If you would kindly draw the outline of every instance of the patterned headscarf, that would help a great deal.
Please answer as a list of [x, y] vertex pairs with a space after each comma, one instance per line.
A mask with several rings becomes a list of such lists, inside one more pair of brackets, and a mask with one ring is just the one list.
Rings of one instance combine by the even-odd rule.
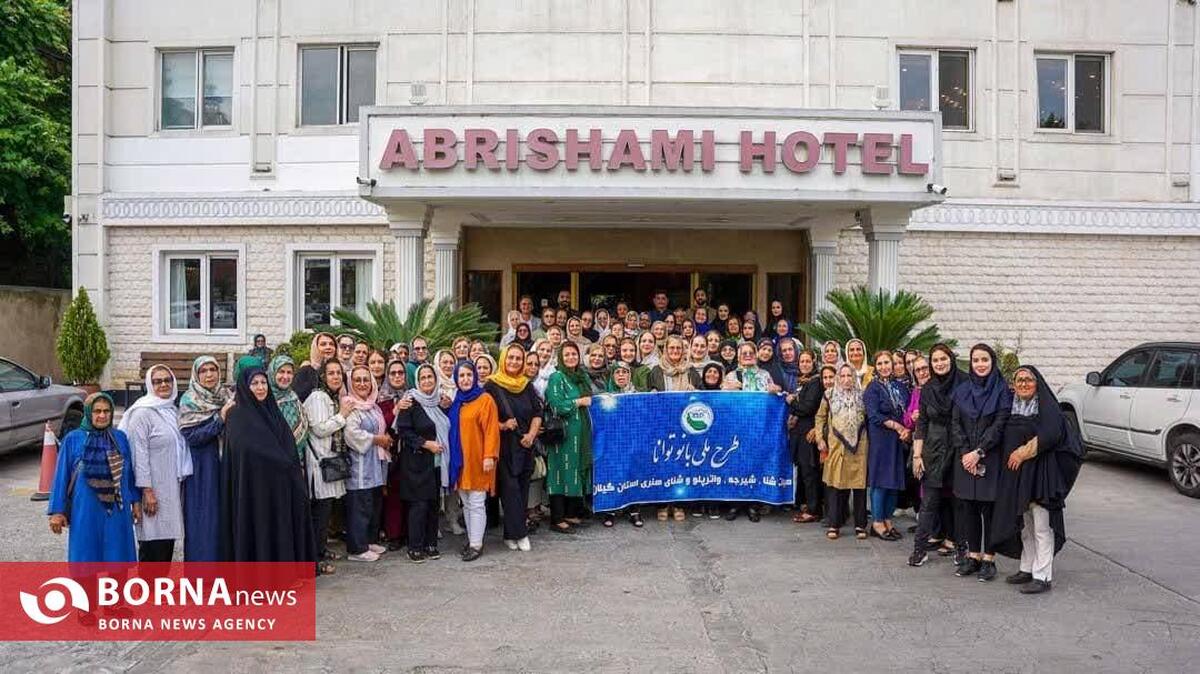
[[307, 417], [303, 410], [301, 402], [292, 387], [280, 388], [276, 382], [276, 375], [283, 366], [290, 366], [295, 370], [295, 363], [289, 356], [280, 354], [272, 359], [267, 373], [269, 386], [279, 409], [292, 431], [297, 450], [302, 460], [306, 448], [309, 427]]
[[179, 424], [181, 428], [187, 428], [199, 425], [207, 421], [225, 405], [229, 398], [228, 391], [218, 383], [214, 389], [208, 389], [201, 385], [199, 378], [199, 370], [208, 363], [220, 368], [215, 358], [206, 355], [196, 358], [192, 365], [188, 389], [183, 395], [179, 404], [180, 411], [179, 418]]
[[[863, 402], [861, 385], [854, 367], [848, 363], [843, 363], [838, 370], [838, 376], [833, 387], [825, 393], [829, 407], [829, 424], [832, 431], [852, 455], [857, 451], [860, 434], [865, 418], [865, 407]], [[841, 385], [840, 376], [843, 370], [848, 370], [852, 374], [850, 387], [846, 388]]]

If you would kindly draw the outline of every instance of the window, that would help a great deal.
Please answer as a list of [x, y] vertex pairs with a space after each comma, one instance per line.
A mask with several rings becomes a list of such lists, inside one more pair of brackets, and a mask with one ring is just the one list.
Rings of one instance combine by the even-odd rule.
[[165, 299], [165, 332], [192, 332], [204, 334], [234, 333], [239, 327], [239, 289], [238, 258], [236, 254], [222, 253], [203, 254], [185, 253], [171, 253], [165, 257], [166, 291], [163, 295]]
[[232, 125], [233, 51], [214, 49], [209, 50], [165, 51], [160, 53], [160, 79], [159, 128], [164, 130], [206, 127], [227, 127]]
[[306, 328], [336, 324], [332, 314], [336, 309], [341, 308], [365, 315], [367, 303], [373, 299], [375, 286], [374, 255], [313, 253], [297, 255], [298, 277], [302, 283], [297, 293], [301, 319], [299, 327]]
[[1104, 133], [1106, 129], [1106, 82], [1109, 61], [1105, 55], [1085, 54], [1040, 54], [1036, 57], [1038, 128], [1042, 130], [1060, 130], [1084, 133]]
[[507, 330], [507, 326], [501, 319], [502, 271], [467, 271], [464, 292], [464, 303], [475, 303], [479, 305], [487, 320], [503, 325]]
[[943, 128], [964, 130], [971, 129], [971, 55], [969, 51], [945, 50], [907, 51], [899, 53], [899, 97], [901, 110], [941, 111]]
[[376, 74], [376, 46], [344, 46], [330, 45], [304, 47], [300, 48], [300, 125], [338, 125], [358, 122], [359, 107], [375, 104]]
[[7, 361], [0, 360], [0, 392], [28, 391], [36, 389], [38, 384], [37, 377], [20, 367]]
[[1122, 358], [1109, 367], [1102, 379], [1102, 386], [1128, 387], [1139, 385], [1149, 363], [1150, 351], [1138, 351]]
[[1153, 388], [1192, 388], [1196, 356], [1189, 351], [1169, 350], [1159, 350], [1154, 362], [1149, 371], [1143, 386]]

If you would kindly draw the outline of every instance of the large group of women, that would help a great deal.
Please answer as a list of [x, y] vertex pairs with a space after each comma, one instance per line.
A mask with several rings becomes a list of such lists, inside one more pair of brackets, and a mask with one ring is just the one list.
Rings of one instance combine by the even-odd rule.
[[[496, 359], [485, 342], [460, 338], [435, 354], [422, 336], [381, 352], [347, 334], [316, 333], [303, 363], [270, 352], [256, 338], [255, 351], [239, 360], [227, 388], [215, 359], [198, 357], [181, 399], [174, 372], [160, 364], [145, 375], [146, 394], [126, 409], [116, 429], [114, 400], [102, 392], [87, 399], [84, 424], [63, 440], [48, 513], [55, 534], [68, 525], [70, 561], [170, 561], [181, 539], [185, 561], [314, 561], [319, 574], [333, 573], [339, 554], [328, 542], [341, 538], [349, 561], [374, 562], [393, 550], [415, 563], [440, 558], [439, 539], [466, 534], [459, 556], [468, 563], [483, 554], [485, 528], [498, 525], [509, 550], [530, 551], [530, 533], [544, 524], [551, 533], [572, 534], [596, 521], [609, 528], [621, 519], [643, 528], [639, 506], [622, 513], [591, 512], [591, 430], [588, 410], [595, 396], [657, 391], [757, 391], [784, 396], [789, 409], [787, 432], [797, 477], [794, 523], [824, 525], [826, 538], [835, 542], [852, 515], [855, 539], [902, 540], [892, 518], [899, 507], [917, 511], [911, 566], [923, 566], [933, 553], [954, 558], [955, 575], [989, 581], [997, 577], [996, 552], [1020, 558], [1019, 571], [1006, 579], [1031, 594], [1051, 588], [1053, 557], [1064, 542], [1062, 506], [1078, 471], [1082, 448], [1046, 382], [1034, 366], [1021, 366], [1007, 382], [989, 345], [972, 346], [964, 373], [952, 348], [940, 343], [927, 352], [882, 350], [870, 355], [861, 339], [806, 349], [778, 301], [771, 302], [765, 329], [754, 311], [736, 316], [725, 303], [710, 309], [704, 290], [697, 290], [692, 308], [667, 310], [665, 292], [653, 295], [653, 309], [641, 313], [625, 304], [575, 313], [567, 292], [536, 316], [529, 296], [508, 314]], [[760, 520], [767, 507], [753, 503], [650, 503], [659, 521], [697, 517]]]

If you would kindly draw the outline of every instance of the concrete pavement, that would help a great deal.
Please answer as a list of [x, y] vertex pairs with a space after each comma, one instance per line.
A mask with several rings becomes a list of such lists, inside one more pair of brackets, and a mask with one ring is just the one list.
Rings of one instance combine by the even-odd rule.
[[[318, 642], [274, 644], [166, 643], [0, 643], [5, 670], [212, 671], [653, 671], [657, 672], [776, 671], [1194, 671], [1200, 657], [1200, 502], [1175, 494], [1160, 471], [1102, 458], [1086, 463], [1067, 510], [1068, 543], [1056, 561], [1054, 591], [1038, 597], [1022, 596], [999, 580], [991, 584], [953, 577], [950, 561], [937, 557], [918, 570], [904, 565], [912, 541], [827, 541], [815, 525], [796, 526], [779, 514], [757, 523], [699, 520], [662, 524], [649, 518], [643, 531], [621, 522], [611, 531], [596, 524], [576, 537], [537, 534], [532, 553], [510, 552], [489, 535], [485, 557], [466, 565], [453, 556], [415, 566], [394, 554], [373, 565], [340, 562], [337, 575], [318, 581]], [[41, 505], [27, 501], [36, 478], [37, 450], [0, 458], [0, 560], [62, 559], [64, 539], [48, 533]], [[1016, 571], [1016, 561], [1001, 558], [1001, 575]], [[448, 553], [459, 547], [461, 539], [450, 537], [441, 546]]]

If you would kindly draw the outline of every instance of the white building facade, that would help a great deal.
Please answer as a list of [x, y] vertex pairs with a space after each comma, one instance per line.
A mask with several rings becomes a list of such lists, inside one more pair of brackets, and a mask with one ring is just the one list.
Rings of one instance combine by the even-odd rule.
[[810, 319], [829, 288], [859, 284], [916, 291], [933, 304], [941, 331], [963, 344], [1001, 341], [1058, 383], [1073, 380], [1142, 340], [1200, 340], [1200, 9], [1185, 0], [768, 0], [749, 2], [710, 0], [210, 0], [206, 3], [75, 0], [73, 46], [73, 278], [93, 295], [113, 349], [107, 383], [137, 380], [144, 353], [243, 352], [257, 332], [273, 343], [329, 318], [330, 308], [432, 297], [477, 301], [500, 316], [521, 297], [568, 287], [581, 305], [626, 297], [646, 306], [645, 288], [669, 286], [673, 300], [703, 286], [737, 307], [763, 309], [779, 298], [795, 318]]

